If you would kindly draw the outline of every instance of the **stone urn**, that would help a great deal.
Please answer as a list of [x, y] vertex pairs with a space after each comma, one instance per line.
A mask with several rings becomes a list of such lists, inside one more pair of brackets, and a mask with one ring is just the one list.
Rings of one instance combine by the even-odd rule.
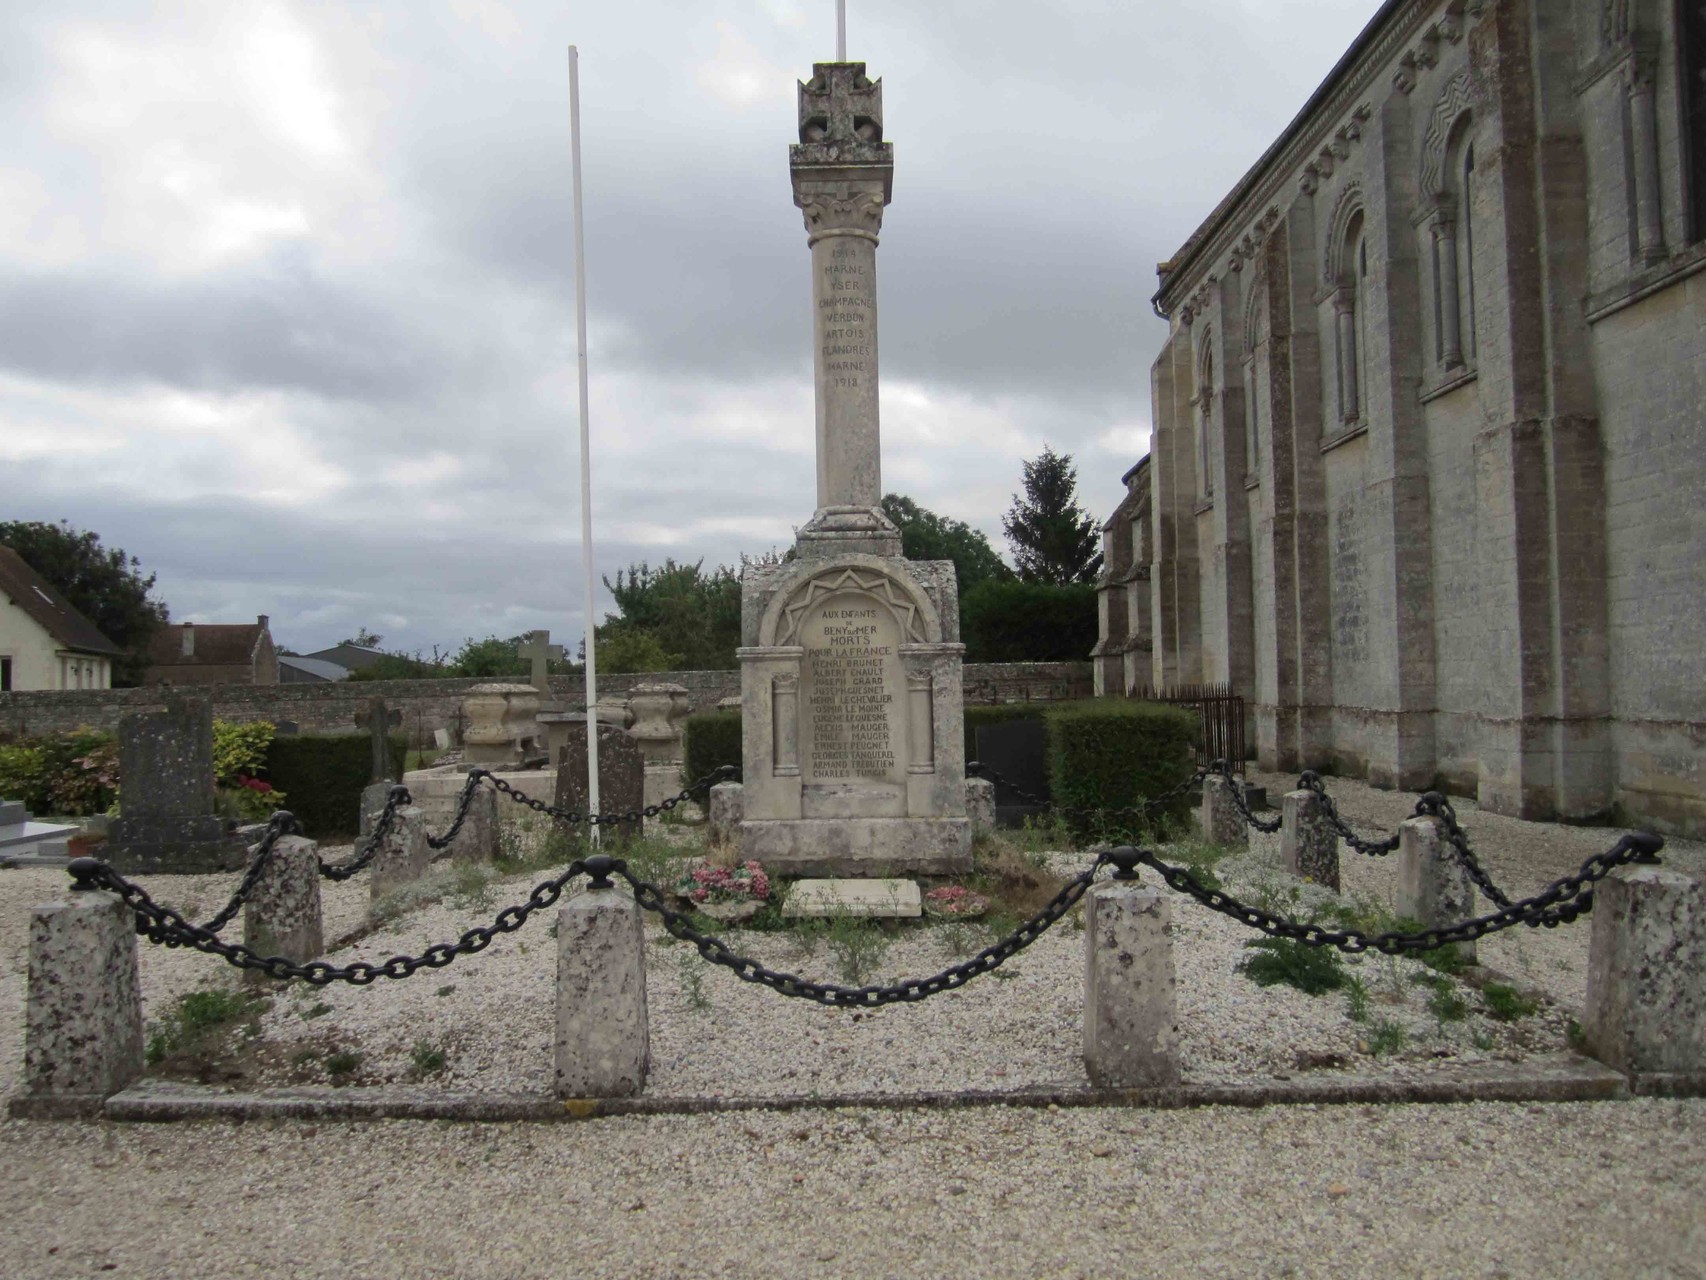
[[629, 732], [640, 744], [647, 765], [677, 763], [682, 759], [682, 733], [680, 722], [685, 716], [690, 703], [687, 688], [677, 684], [659, 682], [636, 684], [629, 692], [628, 705], [634, 715], [634, 722]]
[[493, 683], [478, 685], [469, 690], [461, 705], [465, 726], [462, 736], [465, 762], [486, 767], [519, 765], [528, 754], [537, 750], [539, 729], [536, 718], [540, 708], [540, 694], [533, 686], [524, 684]]
[[626, 729], [632, 725], [634, 718], [632, 711], [628, 707], [625, 695], [618, 693], [610, 693], [599, 698], [594, 706], [598, 722], [612, 725], [617, 728]]

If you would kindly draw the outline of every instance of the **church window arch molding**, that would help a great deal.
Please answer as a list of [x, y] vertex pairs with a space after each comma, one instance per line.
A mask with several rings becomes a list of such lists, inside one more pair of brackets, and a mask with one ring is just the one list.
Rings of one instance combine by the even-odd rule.
[[1474, 370], [1476, 361], [1475, 282], [1474, 257], [1477, 228], [1474, 211], [1476, 136], [1472, 82], [1467, 69], [1449, 79], [1431, 113], [1422, 146], [1419, 179], [1422, 200], [1419, 218], [1427, 235], [1430, 289], [1432, 298], [1433, 359], [1438, 376], [1447, 377]]
[[1369, 314], [1373, 304], [1367, 236], [1367, 218], [1361, 185], [1353, 182], [1342, 189], [1330, 215], [1323, 268], [1324, 282], [1333, 307], [1334, 363], [1339, 421], [1343, 430], [1357, 427], [1364, 421], [1367, 379], [1367, 335]]
[[1195, 391], [1191, 399], [1194, 415], [1198, 496], [1203, 501], [1211, 501], [1214, 496], [1212, 433], [1213, 424], [1214, 376], [1213, 331], [1205, 327], [1200, 343], [1201, 350], [1196, 363]]
[[1242, 363], [1242, 382], [1244, 394], [1245, 458], [1246, 482], [1254, 481], [1259, 475], [1261, 438], [1264, 420], [1261, 392], [1262, 364], [1266, 356], [1267, 332], [1267, 282], [1265, 270], [1259, 267], [1250, 280], [1244, 313], [1244, 353]]

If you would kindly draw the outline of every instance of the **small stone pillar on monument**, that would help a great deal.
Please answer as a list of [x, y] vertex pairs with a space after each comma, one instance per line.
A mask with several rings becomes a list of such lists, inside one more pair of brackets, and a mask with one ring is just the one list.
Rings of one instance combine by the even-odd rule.
[[142, 1074], [144, 1062], [143, 1024], [134, 916], [117, 895], [103, 890], [73, 888], [62, 900], [35, 907], [30, 914], [23, 1094], [10, 1103], [13, 1115], [53, 1116], [94, 1112], [105, 1098], [125, 1088]]
[[1244, 849], [1248, 847], [1248, 828], [1234, 796], [1233, 788], [1242, 784], [1216, 774], [1210, 774], [1204, 778], [1199, 820], [1203, 838], [1213, 844], [1232, 849]]
[[[1619, 867], [1595, 887], [1583, 1032], [1589, 1052], [1607, 1065], [1625, 1073], [1678, 1077], [1678, 1083], [1697, 1089], [1706, 1085], [1706, 879], [1659, 864]], [[1662, 843], [1647, 835], [1655, 850]]]
[[1105, 881], [1091, 889], [1085, 900], [1086, 950], [1084, 1016], [1084, 1062], [1091, 1082], [1100, 1087], [1125, 1088], [1173, 1085], [1179, 1080], [1175, 970], [1170, 932], [1170, 906], [1163, 896], [1134, 878]]
[[638, 904], [606, 878], [601, 887], [596, 878], [586, 893], [573, 898], [559, 911], [555, 1059], [555, 1088], [559, 1098], [629, 1097], [642, 1091], [650, 1064], [649, 1029], [645, 982], [645, 945]]
[[417, 880], [426, 872], [430, 864], [432, 851], [428, 841], [424, 813], [419, 807], [408, 805], [395, 810], [390, 829], [376, 851], [370, 864], [370, 900], [375, 903], [393, 891]]
[[[1396, 912], [1400, 917], [1418, 922], [1423, 928], [1438, 928], [1457, 924], [1476, 915], [1476, 896], [1473, 881], [1445, 838], [1441, 819], [1432, 815], [1409, 818], [1400, 824], [1397, 862]], [[1455, 944], [1458, 956], [1468, 962], [1476, 959], [1476, 943], [1468, 941]]]
[[791, 189], [804, 218], [812, 270], [817, 475], [815, 512], [798, 534], [795, 560], [747, 567], [742, 576], [743, 815], [737, 829], [741, 855], [787, 875], [961, 874], [971, 867], [971, 828], [964, 789], [962, 659], [953, 564], [904, 560], [898, 530], [881, 510], [876, 252], [893, 174], [892, 144], [883, 141], [881, 83], [867, 78], [863, 62], [818, 63], [798, 94], [800, 142], [790, 147]]
[[1300, 878], [1328, 887], [1337, 892], [1340, 888], [1338, 836], [1327, 823], [1321, 808], [1320, 796], [1313, 790], [1301, 789], [1286, 794], [1282, 801], [1281, 860], [1286, 869]]
[[[298, 836], [279, 836], [270, 857], [250, 893], [244, 908], [244, 945], [263, 957], [279, 956], [300, 964], [318, 958], [324, 950], [318, 849], [314, 841]], [[252, 984], [265, 985], [269, 980], [261, 970], [244, 970], [245, 980]]]

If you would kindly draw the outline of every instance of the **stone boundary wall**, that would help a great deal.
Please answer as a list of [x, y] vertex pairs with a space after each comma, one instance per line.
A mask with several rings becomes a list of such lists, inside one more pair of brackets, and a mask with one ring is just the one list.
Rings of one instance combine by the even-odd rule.
[[[491, 679], [455, 678], [296, 684], [198, 686], [190, 691], [211, 698], [215, 718], [238, 722], [261, 720], [292, 725], [301, 733], [355, 732], [355, 716], [366, 701], [377, 696], [404, 714], [402, 728], [415, 743], [429, 741], [434, 730], [451, 726], [467, 689]], [[49, 734], [83, 727], [114, 731], [122, 713], [162, 703], [159, 686], [130, 689], [13, 692], [0, 694], [0, 736]], [[964, 669], [965, 699], [970, 704], [1027, 701], [1051, 702], [1091, 696], [1092, 678], [1089, 662], [967, 664]], [[626, 692], [636, 683], [662, 680], [687, 687], [693, 712], [713, 709], [722, 698], [740, 695], [740, 671], [679, 671], [606, 675], [598, 677], [599, 696]], [[579, 676], [554, 676], [550, 680], [555, 701], [578, 709], [582, 704], [583, 682]]]

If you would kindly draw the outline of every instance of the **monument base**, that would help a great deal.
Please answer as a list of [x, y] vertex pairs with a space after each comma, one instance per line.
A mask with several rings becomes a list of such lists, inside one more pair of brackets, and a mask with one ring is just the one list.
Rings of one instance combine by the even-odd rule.
[[972, 871], [972, 822], [966, 817], [838, 817], [742, 821], [736, 830], [741, 859], [757, 859], [769, 873], [786, 876], [885, 877], [898, 874], [957, 875]]
[[195, 818], [179, 823], [126, 819], [121, 816], [113, 823], [109, 839], [100, 855], [120, 873], [128, 875], [165, 874], [199, 874], [239, 869], [247, 863], [247, 847], [241, 836], [225, 833], [223, 821], [215, 817]]

